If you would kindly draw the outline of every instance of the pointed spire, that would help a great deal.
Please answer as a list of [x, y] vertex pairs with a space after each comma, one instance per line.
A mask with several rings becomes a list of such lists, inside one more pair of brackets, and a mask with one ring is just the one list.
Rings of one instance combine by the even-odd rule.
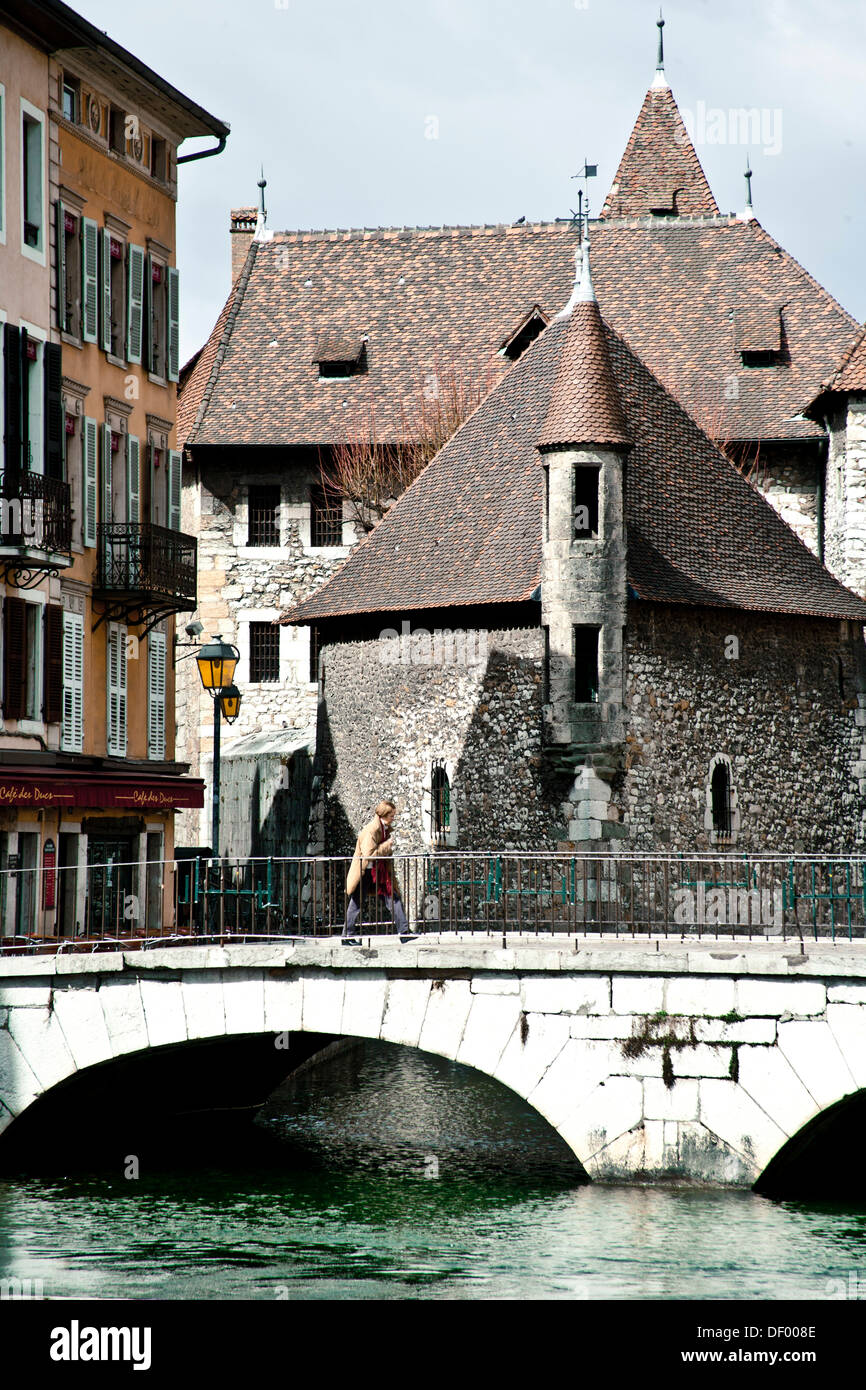
[[554, 322], [563, 324], [558, 330], [562, 335], [559, 360], [546, 418], [536, 446], [541, 450], [562, 447], [592, 445], [628, 448], [631, 443], [610, 359], [603, 325], [591, 280], [589, 240], [585, 233], [575, 253], [576, 277], [571, 297]]
[[753, 172], [750, 167], [750, 161], [747, 153], [747, 164], [744, 177], [746, 181], [747, 189], [746, 203], [744, 211], [739, 215], [740, 220], [749, 221], [756, 220], [753, 208], [751, 182], [753, 176]]
[[659, 69], [647, 93], [601, 213], [602, 218], [644, 217], [656, 214], [671, 216], [719, 215], [719, 210], [662, 69]]
[[659, 9], [659, 18], [656, 23], [659, 31], [658, 42], [658, 51], [655, 77], [652, 84], [652, 88], [665, 88], [669, 85], [665, 77], [664, 64], [664, 54], [663, 29], [665, 24], [661, 8]]
[[265, 190], [267, 185], [262, 166], [260, 179], [257, 183], [260, 193], [260, 205], [257, 212], [256, 225], [253, 240], [257, 242], [270, 241], [274, 233], [266, 227], [267, 214], [265, 204]]

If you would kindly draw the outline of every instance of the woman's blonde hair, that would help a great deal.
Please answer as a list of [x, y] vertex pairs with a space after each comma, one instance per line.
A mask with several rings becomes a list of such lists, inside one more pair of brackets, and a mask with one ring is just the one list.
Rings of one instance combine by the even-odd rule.
[[375, 814], [380, 817], [384, 817], [389, 811], [396, 809], [396, 803], [388, 799], [382, 799], [377, 805], [375, 809]]

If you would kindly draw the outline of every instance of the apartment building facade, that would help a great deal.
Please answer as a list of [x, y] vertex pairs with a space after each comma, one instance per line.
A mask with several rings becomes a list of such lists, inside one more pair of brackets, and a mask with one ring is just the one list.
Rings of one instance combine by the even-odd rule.
[[3, 102], [2, 277], [4, 446], [0, 567], [2, 582], [2, 722], [0, 726], [0, 919], [3, 936], [60, 936], [171, 925], [174, 881], [161, 865], [173, 855], [175, 813], [202, 802], [202, 786], [174, 756], [174, 617], [196, 607], [196, 542], [180, 530], [180, 458], [174, 437], [179, 346], [179, 281], [175, 252], [178, 145], [189, 136], [215, 136], [221, 150], [229, 129], [63, 4], [0, 5], [4, 42], [0, 92]]

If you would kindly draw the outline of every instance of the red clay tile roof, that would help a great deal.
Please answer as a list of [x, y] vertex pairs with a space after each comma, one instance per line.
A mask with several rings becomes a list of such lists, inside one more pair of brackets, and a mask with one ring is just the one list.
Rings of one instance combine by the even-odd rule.
[[312, 363], [358, 363], [364, 351], [364, 340], [359, 332], [348, 329], [327, 329], [319, 335]]
[[843, 356], [837, 368], [830, 377], [823, 382], [816, 400], [828, 392], [866, 391], [866, 329], [861, 329], [858, 335]]
[[653, 86], [648, 90], [602, 211], [602, 218], [642, 217], [661, 211], [683, 215], [718, 215], [719, 211], [669, 86]]
[[[187, 444], [327, 445], [359, 429], [372, 412], [380, 440], [399, 439], [413, 401], [444, 370], [494, 384], [511, 364], [498, 350], [533, 303], [552, 316], [569, 299], [574, 231], [568, 223], [511, 226], [275, 234], [272, 241], [255, 244], [210, 339], [180, 395], [178, 439]], [[662, 382], [716, 438], [735, 440], [823, 437], [818, 424], [794, 417], [839, 361], [859, 326], [755, 221], [659, 219], [591, 223], [594, 283], [603, 318], [626, 337]], [[783, 308], [787, 360], [771, 367], [744, 368], [734, 340], [733, 316], [748, 309], [756, 296]], [[352, 326], [369, 333], [374, 348], [366, 372], [323, 384], [312, 361], [320, 332], [346, 321], [346, 305], [352, 305]]]
[[542, 450], [562, 445], [628, 446], [630, 442], [609, 358], [606, 340], [597, 302], [593, 300], [575, 304], [567, 320], [559, 362], [546, 417], [536, 445]]
[[[284, 616], [284, 621], [308, 623], [355, 614], [379, 614], [526, 601], [540, 583], [544, 477], [534, 445], [546, 416], [568, 335], [568, 320], [556, 320], [525, 354], [325, 585]], [[606, 328], [611, 363], [633, 448], [628, 463], [626, 504], [629, 582], [640, 598], [660, 602], [740, 608], [866, 621], [866, 602], [842, 586], [665, 390], [621, 338]]]

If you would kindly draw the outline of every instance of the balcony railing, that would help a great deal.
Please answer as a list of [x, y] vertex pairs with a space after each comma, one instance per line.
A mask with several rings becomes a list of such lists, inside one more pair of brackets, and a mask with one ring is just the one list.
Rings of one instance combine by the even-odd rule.
[[98, 531], [97, 589], [106, 593], [156, 596], [194, 602], [196, 595], [196, 572], [197, 544], [196, 539], [182, 533], [147, 522], [125, 522], [121, 523], [99, 523]]
[[42, 552], [53, 555], [70, 553], [72, 525], [70, 489], [66, 482], [33, 472], [8, 470], [0, 474], [0, 549], [6, 551], [10, 549]]

